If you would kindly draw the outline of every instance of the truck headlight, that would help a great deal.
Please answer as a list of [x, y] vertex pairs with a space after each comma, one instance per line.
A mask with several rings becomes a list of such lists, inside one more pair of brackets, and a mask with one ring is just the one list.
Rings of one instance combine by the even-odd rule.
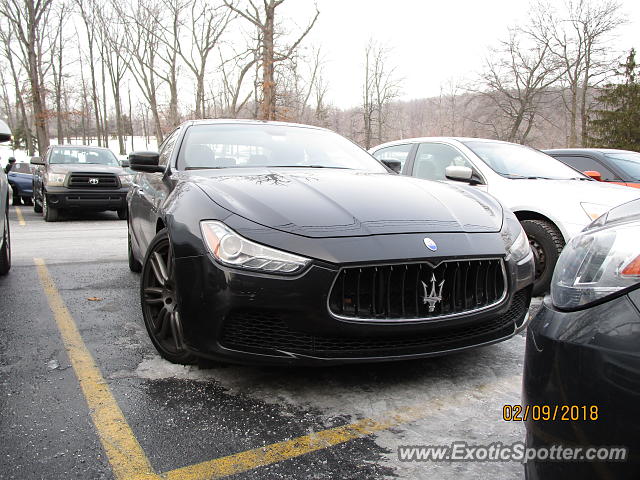
[[552, 301], [555, 306], [562, 309], [573, 309], [585, 306], [622, 290], [640, 283], [640, 226], [636, 223], [603, 228], [585, 232], [573, 238], [565, 247], [556, 265], [552, 281], [551, 290]]
[[219, 221], [201, 221], [200, 226], [204, 242], [211, 254], [223, 264], [234, 267], [267, 273], [277, 273], [292, 274], [301, 271], [309, 264], [311, 260], [303, 257], [258, 244], [241, 236]]
[[50, 186], [63, 186], [66, 178], [66, 174], [56, 173], [47, 173], [46, 177], [47, 179], [47, 184]]
[[131, 186], [131, 185], [133, 181], [133, 175], [129, 174], [120, 174], [119, 177], [120, 183], [122, 187], [126, 187]]
[[504, 241], [507, 255], [506, 258], [507, 261], [511, 260], [517, 262], [521, 260], [530, 254], [531, 250], [528, 238], [519, 221], [511, 211], [505, 210], [501, 235]]

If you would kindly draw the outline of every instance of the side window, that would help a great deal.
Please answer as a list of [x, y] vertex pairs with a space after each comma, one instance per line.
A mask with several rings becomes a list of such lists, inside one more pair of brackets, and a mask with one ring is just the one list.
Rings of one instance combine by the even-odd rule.
[[588, 157], [580, 156], [556, 156], [557, 159], [570, 166], [582, 172], [591, 170], [600, 172], [604, 181], [619, 181], [619, 178], [612, 171], [596, 160]]
[[441, 181], [446, 180], [445, 171], [447, 166], [465, 166], [473, 169], [473, 165], [456, 149], [449, 145], [438, 143], [423, 143], [419, 145], [414, 163], [413, 172], [413, 176], [424, 179]]
[[159, 165], [167, 165], [172, 153], [175, 143], [177, 139], [179, 130], [176, 130], [164, 141], [160, 148]]
[[380, 149], [373, 153], [374, 157], [379, 160], [396, 160], [400, 161], [403, 169], [409, 154], [413, 145], [411, 144], [404, 144], [402, 145], [397, 145], [384, 148]]

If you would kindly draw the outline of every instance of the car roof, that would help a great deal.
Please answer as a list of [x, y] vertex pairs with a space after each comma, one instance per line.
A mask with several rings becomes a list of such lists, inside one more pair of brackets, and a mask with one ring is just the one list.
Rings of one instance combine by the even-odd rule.
[[191, 120], [183, 122], [181, 126], [190, 125], [208, 125], [223, 124], [256, 125], [269, 125], [280, 126], [299, 127], [319, 130], [330, 131], [328, 129], [317, 126], [305, 124], [289, 122], [273, 121], [249, 119], [225, 119], [205, 119]]
[[51, 145], [52, 149], [57, 147], [61, 148], [76, 149], [91, 149], [95, 150], [112, 151], [108, 148], [104, 147], [87, 145], [65, 144], [58, 144], [54, 145]]
[[376, 149], [385, 147], [410, 143], [435, 142], [440, 141], [464, 143], [469, 141], [493, 143], [513, 144], [515, 143], [493, 139], [469, 137], [456, 137], [436, 136], [434, 137], [420, 137], [408, 138], [387, 142], [373, 147], [370, 149]]
[[603, 148], [565, 148], [563, 149], [546, 149], [542, 152], [549, 153], [563, 153], [568, 154], [593, 153], [638, 153], [630, 150], [617, 149]]

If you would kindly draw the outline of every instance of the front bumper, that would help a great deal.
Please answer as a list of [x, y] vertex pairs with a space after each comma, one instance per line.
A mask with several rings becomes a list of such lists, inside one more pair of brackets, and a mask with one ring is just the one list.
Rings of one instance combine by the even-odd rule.
[[605, 478], [640, 478], [640, 412], [637, 407], [640, 393], [640, 289], [588, 309], [564, 313], [555, 309], [547, 296], [541, 309], [531, 322], [528, 329], [523, 382], [523, 402], [531, 406], [554, 405], [598, 406], [598, 417], [597, 421], [585, 420], [527, 421], [527, 445], [534, 447], [549, 447], [555, 444], [582, 447], [607, 446], [624, 446], [629, 448], [630, 457], [628, 462], [620, 463], [587, 462], [571, 463], [545, 462], [529, 462], [525, 465], [528, 479]]
[[316, 262], [298, 277], [279, 277], [243, 272], [223, 267], [207, 255], [176, 258], [175, 269], [184, 341], [187, 348], [198, 355], [218, 360], [255, 364], [299, 364], [318, 365], [399, 360], [438, 355], [502, 341], [511, 337], [527, 324], [534, 262], [530, 258], [519, 265], [506, 262], [509, 295], [502, 303], [484, 311], [443, 320], [371, 322], [340, 319], [329, 312], [326, 299], [340, 267], [331, 264]]
[[75, 208], [99, 210], [118, 210], [126, 207], [126, 197], [129, 190], [129, 187], [109, 189], [79, 189], [63, 187], [47, 187], [46, 193], [48, 202], [52, 207], [60, 209]]

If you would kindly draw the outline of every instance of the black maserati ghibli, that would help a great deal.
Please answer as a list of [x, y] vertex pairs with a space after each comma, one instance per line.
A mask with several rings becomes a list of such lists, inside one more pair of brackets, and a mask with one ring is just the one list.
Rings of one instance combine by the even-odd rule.
[[395, 175], [393, 161], [382, 164], [352, 142], [326, 129], [285, 123], [230, 120], [206, 120], [185, 122], [165, 139], [158, 152], [139, 152], [129, 155], [131, 169], [138, 172], [128, 196], [129, 268], [141, 273], [141, 303], [145, 323], [153, 344], [164, 358], [175, 363], [191, 363], [200, 358], [258, 364], [321, 364], [409, 359], [452, 352], [508, 339], [525, 326], [533, 277], [533, 259], [528, 242], [515, 216], [490, 196], [470, 186], [435, 182]]

